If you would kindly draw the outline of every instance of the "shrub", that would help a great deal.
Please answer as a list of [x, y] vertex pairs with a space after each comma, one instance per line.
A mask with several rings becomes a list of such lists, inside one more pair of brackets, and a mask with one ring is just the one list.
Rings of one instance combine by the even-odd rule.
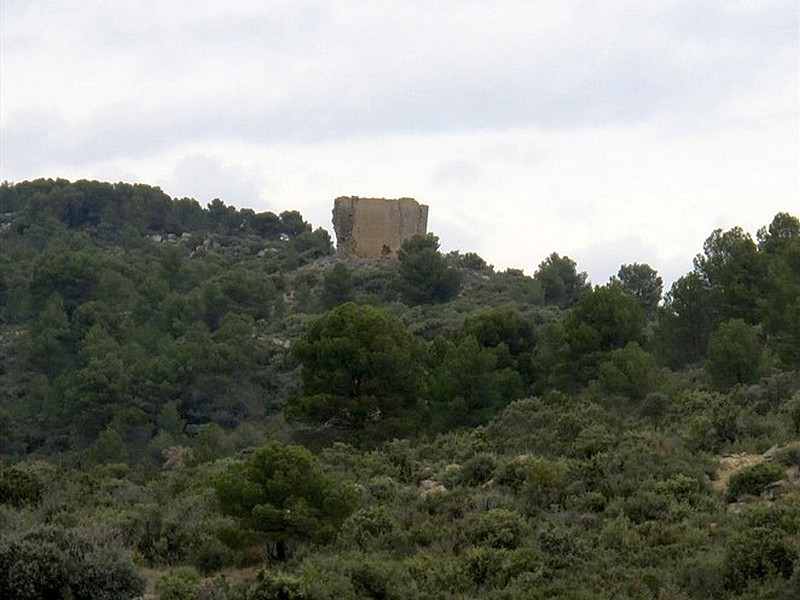
[[360, 510], [351, 515], [343, 524], [341, 534], [342, 538], [357, 545], [360, 549], [365, 550], [375, 540], [391, 533], [394, 529], [394, 523], [387, 509], [382, 506]]
[[193, 567], [179, 567], [171, 570], [160, 578], [156, 584], [156, 591], [158, 592], [160, 600], [195, 600], [200, 579], [199, 573]]
[[624, 503], [624, 511], [633, 523], [642, 523], [646, 521], [665, 519], [669, 511], [669, 499], [663, 495], [650, 490], [639, 490], [633, 495], [627, 498]]
[[651, 392], [643, 399], [641, 406], [641, 415], [651, 421], [652, 425], [657, 428], [663, 417], [666, 413], [669, 405], [669, 399], [665, 394], [658, 392]]
[[22, 534], [12, 534], [0, 538], [0, 597], [9, 599], [70, 598], [74, 600], [123, 600], [139, 596], [145, 589], [144, 579], [139, 575], [129, 557], [123, 554], [119, 549], [94, 542], [85, 532], [67, 530], [58, 527], [44, 526]]
[[33, 475], [26, 473], [15, 467], [8, 467], [0, 466], [0, 504], [8, 504], [12, 506], [19, 507], [28, 504], [38, 504], [41, 499], [42, 493], [42, 485], [38, 478]]
[[722, 323], [716, 331], [709, 338], [706, 367], [714, 382], [720, 389], [727, 389], [737, 384], [756, 383], [767, 367], [767, 359], [764, 346], [755, 327], [749, 325], [741, 319], [732, 319]]
[[770, 576], [790, 577], [793, 570], [793, 563], [797, 556], [797, 549], [792, 545], [783, 532], [768, 527], [756, 527], [739, 533], [731, 540], [727, 553], [724, 574], [725, 584], [727, 588], [740, 592], [753, 582], [761, 581]]
[[477, 522], [471, 523], [467, 522], [468, 536], [473, 543], [494, 548], [514, 549], [519, 546], [528, 528], [526, 520], [516, 511], [504, 509], [493, 509], [479, 516]]
[[475, 486], [481, 485], [490, 480], [496, 467], [496, 459], [492, 454], [486, 453], [479, 453], [464, 462], [460, 472], [460, 482], [462, 485]]
[[505, 565], [507, 550], [492, 548], [478, 547], [470, 550], [466, 553], [463, 567], [467, 578], [474, 586], [505, 586], [507, 579]]
[[793, 397], [786, 402], [786, 407], [794, 429], [794, 433], [800, 433], [800, 392], [793, 394]]
[[800, 442], [793, 442], [777, 450], [774, 455], [774, 461], [785, 467], [800, 466]]
[[725, 583], [725, 556], [719, 551], [700, 553], [684, 558], [678, 566], [677, 572], [680, 585], [692, 598], [711, 598], [718, 597]]
[[600, 364], [597, 382], [602, 390], [610, 394], [618, 394], [639, 401], [643, 400], [655, 391], [660, 383], [661, 375], [654, 356], [644, 350], [635, 342], [631, 342], [624, 347], [611, 352], [606, 360]]
[[538, 544], [545, 556], [548, 566], [557, 569], [566, 568], [573, 564], [577, 559], [585, 557], [588, 551], [584, 540], [574, 529], [558, 523], [550, 523], [538, 530], [537, 537]]
[[782, 467], [773, 463], [764, 462], [746, 468], [733, 474], [730, 478], [728, 483], [727, 498], [728, 502], [733, 502], [743, 495], [760, 495], [766, 485], [782, 479], [784, 472]]
[[565, 462], [523, 455], [501, 465], [497, 470], [495, 478], [496, 483], [523, 494], [531, 508], [543, 508], [561, 502], [566, 491], [568, 466]]
[[[296, 589], [307, 595], [301, 596], [286, 596], [290, 600], [298, 600], [306, 598], [317, 600], [345, 600], [367, 598], [379, 598], [385, 600], [413, 600], [420, 597], [416, 582], [411, 578], [408, 568], [402, 563], [377, 554], [341, 553], [333, 556], [314, 556], [305, 561], [299, 575], [302, 585]], [[262, 598], [274, 598], [279, 599], [285, 596], [265, 596]], [[257, 600], [262, 600], [261, 596], [256, 596]]]
[[350, 569], [350, 578], [359, 598], [381, 598], [387, 600], [411, 600], [419, 596], [416, 586], [405, 568], [394, 561], [363, 557], [365, 558], [356, 562]]
[[189, 557], [192, 563], [201, 573], [208, 574], [215, 572], [230, 562], [231, 558], [231, 550], [221, 541], [217, 537], [204, 533], [197, 537], [194, 544], [194, 548], [189, 548]]
[[307, 587], [301, 578], [279, 571], [275, 572], [264, 569], [258, 575], [257, 582], [251, 587], [247, 595], [247, 600], [305, 600], [310, 597], [308, 594]]

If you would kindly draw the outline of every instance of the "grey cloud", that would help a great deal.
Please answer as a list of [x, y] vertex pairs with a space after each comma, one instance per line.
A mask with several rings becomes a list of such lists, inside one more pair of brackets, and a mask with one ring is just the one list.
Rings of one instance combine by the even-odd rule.
[[576, 261], [579, 270], [586, 271], [593, 284], [600, 285], [605, 284], [611, 276], [615, 275], [622, 264], [641, 263], [647, 263], [658, 272], [664, 281], [664, 292], [668, 290], [672, 282], [692, 269], [691, 259], [662, 258], [653, 244], [639, 238], [630, 236], [623, 238], [600, 242], [576, 249], [570, 256]]
[[481, 172], [480, 166], [474, 161], [461, 159], [444, 162], [434, 172], [430, 179], [430, 183], [433, 187], [450, 185], [463, 186], [468, 185], [475, 182], [480, 176]]
[[259, 200], [261, 184], [259, 178], [241, 168], [224, 164], [215, 158], [200, 154], [192, 154], [179, 160], [170, 177], [157, 183], [168, 193], [175, 191], [175, 195], [179, 195], [193, 197], [202, 202], [208, 202], [217, 196], [227, 204], [238, 206], [258, 206], [262, 203]]
[[485, 239], [481, 236], [477, 234], [475, 230], [469, 231], [466, 229], [446, 220], [438, 220], [434, 219], [429, 225], [428, 230], [438, 236], [440, 240], [442, 252], [459, 251], [463, 253], [470, 252], [476, 252], [488, 261], [488, 255], [484, 253], [486, 249], [482, 247], [486, 245]]
[[[85, 34], [88, 40], [77, 56], [100, 63], [110, 56], [123, 65], [130, 61], [130, 90], [123, 100], [102, 100], [104, 81], [97, 81], [98, 105], [72, 122], [51, 113], [40, 120], [40, 106], [19, 107], [2, 122], [4, 165], [43, 163], [56, 159], [69, 164], [107, 156], [139, 156], [184, 143], [231, 139], [262, 143], [291, 141], [310, 142], [398, 132], [447, 132], [520, 128], [569, 129], [636, 123], [659, 119], [713, 127], [733, 95], [762, 84], [767, 65], [782, 69], [793, 66], [773, 62], [776, 52], [794, 51], [796, 44], [786, 23], [797, 23], [795, 3], [778, 2], [766, 9], [747, 12], [724, 9], [726, 3], [699, 6], [692, 2], [651, 9], [623, 2], [595, 6], [575, 5], [556, 31], [532, 31], [529, 36], [514, 20], [533, 9], [526, 2], [512, 7], [503, 18], [495, 17], [481, 30], [479, 8], [468, 5], [458, 14], [420, 4], [416, 12], [382, 11], [355, 3], [351, 13], [331, 10], [325, 3], [283, 3], [270, 11], [255, 3], [233, 3], [229, 11], [212, 10], [214, 3], [193, 5], [166, 5], [146, 14], [131, 3], [114, 10], [99, 2], [70, 15], [69, 45]], [[64, 4], [44, 21], [51, 29], [65, 24], [67, 12]], [[54, 65], [75, 70], [68, 56], [53, 56]], [[47, 44], [48, 29], [31, 33]], [[49, 105], [58, 106], [62, 99], [53, 96]]]
[[761, 47], [772, 47], [796, 44], [797, 36], [797, 20], [800, 15], [800, 5], [792, 0], [772, 0], [750, 3], [714, 2], [685, 2], [680, 8], [667, 15], [666, 23], [678, 36], [707, 43], [712, 43], [726, 39], [735, 39], [740, 44], [749, 44]]

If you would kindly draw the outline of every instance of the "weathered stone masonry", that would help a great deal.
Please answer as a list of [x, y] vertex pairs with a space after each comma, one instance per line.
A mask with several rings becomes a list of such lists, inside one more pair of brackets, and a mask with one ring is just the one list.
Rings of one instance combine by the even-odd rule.
[[419, 204], [413, 198], [385, 199], [350, 197], [340, 197], [335, 199], [333, 213], [333, 223], [337, 241], [337, 249], [342, 254], [353, 256], [373, 258], [379, 257], [394, 258], [400, 246], [404, 240], [414, 235], [427, 233], [428, 206]]

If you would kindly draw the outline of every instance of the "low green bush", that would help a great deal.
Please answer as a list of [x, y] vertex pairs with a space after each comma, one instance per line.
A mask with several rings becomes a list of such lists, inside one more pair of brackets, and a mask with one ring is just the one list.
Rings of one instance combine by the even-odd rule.
[[70, 530], [53, 526], [41, 526], [25, 533], [7, 535], [0, 538], [0, 597], [9, 599], [68, 598], [75, 600], [123, 600], [138, 597], [144, 592], [145, 583], [128, 556], [115, 546], [96, 541], [86, 531]]
[[463, 463], [459, 476], [460, 484], [470, 486], [478, 486], [483, 484], [490, 480], [496, 467], [496, 458], [491, 453], [478, 453]]
[[526, 519], [516, 511], [499, 508], [490, 510], [474, 519], [467, 520], [464, 525], [467, 531], [467, 537], [472, 543], [486, 547], [512, 549], [518, 547], [529, 528]]
[[729, 479], [726, 497], [729, 502], [733, 502], [745, 495], [759, 496], [763, 491], [765, 486], [783, 478], [784, 474], [784, 470], [782, 466], [768, 462], [764, 462], [746, 468], [733, 474]]
[[252, 585], [247, 595], [247, 600], [306, 600], [310, 598], [307, 587], [304, 581], [299, 577], [279, 571], [272, 571], [265, 569], [259, 573], [256, 584]]
[[776, 451], [773, 458], [775, 462], [785, 467], [800, 466], [800, 442], [793, 442], [781, 448]]
[[160, 600], [195, 600], [197, 596], [197, 589], [201, 579], [199, 574], [193, 567], [179, 567], [169, 571], [160, 578], [156, 584], [156, 591], [158, 592]]
[[0, 504], [8, 504], [15, 507], [19, 507], [28, 504], [38, 504], [41, 500], [43, 488], [42, 484], [37, 477], [12, 466], [6, 466], [0, 465]]
[[765, 527], [757, 527], [737, 533], [729, 544], [724, 570], [724, 579], [726, 587], [737, 592], [743, 591], [747, 586], [770, 577], [776, 576], [788, 579], [792, 574], [798, 553], [795, 544], [781, 531]]

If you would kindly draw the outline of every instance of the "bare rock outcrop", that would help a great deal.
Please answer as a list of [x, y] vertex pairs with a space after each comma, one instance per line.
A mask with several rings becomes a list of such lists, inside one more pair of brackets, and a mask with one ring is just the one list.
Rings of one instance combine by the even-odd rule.
[[333, 211], [333, 223], [337, 241], [337, 249], [341, 254], [368, 258], [393, 258], [404, 240], [414, 235], [427, 233], [428, 206], [420, 204], [411, 198], [394, 199], [349, 197], [340, 197], [335, 199]]

